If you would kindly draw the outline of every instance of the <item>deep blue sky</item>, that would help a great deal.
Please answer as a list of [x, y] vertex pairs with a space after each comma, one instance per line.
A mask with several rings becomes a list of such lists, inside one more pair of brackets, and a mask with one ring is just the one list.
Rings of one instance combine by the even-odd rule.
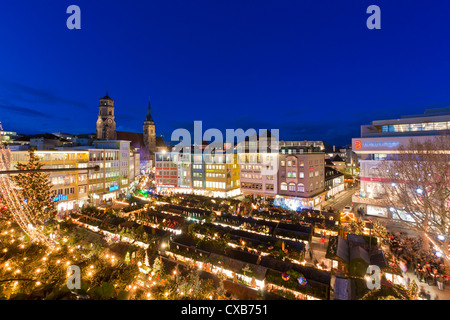
[[[360, 125], [404, 115], [421, 113], [427, 108], [445, 107], [450, 105], [450, 1], [352, 0], [279, 0], [227, 0], [89, 1], [7, 0], [0, 5], [0, 119], [4, 128], [24, 133], [65, 131], [71, 133], [95, 132], [99, 100], [108, 90], [116, 105], [117, 130], [141, 132], [149, 96], [158, 133], [168, 141], [172, 131], [178, 127], [191, 128], [194, 120], [202, 120], [204, 128], [280, 129], [281, 139], [318, 139], [334, 144], [346, 144], [360, 134]], [[67, 30], [66, 25], [66, 9], [71, 3], [81, 7], [81, 30]], [[366, 29], [367, 7], [373, 3], [381, 7], [382, 30]]]

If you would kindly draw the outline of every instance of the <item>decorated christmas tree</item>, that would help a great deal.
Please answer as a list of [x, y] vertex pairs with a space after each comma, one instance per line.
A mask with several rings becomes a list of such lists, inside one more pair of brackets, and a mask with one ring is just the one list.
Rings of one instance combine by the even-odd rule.
[[164, 266], [160, 258], [161, 257], [156, 257], [153, 264], [152, 270], [158, 279], [159, 279], [165, 276], [165, 271]]
[[[11, 176], [12, 180], [20, 190], [22, 196], [31, 213], [40, 221], [44, 221], [56, 214], [55, 202], [53, 200], [54, 196], [51, 192], [52, 185], [49, 179], [49, 174], [40, 172], [33, 172], [29, 173], [21, 173]], [[34, 149], [29, 149], [29, 160], [25, 163], [17, 163], [15, 167], [18, 170], [41, 170], [44, 165], [39, 161], [39, 157], [35, 154]]]

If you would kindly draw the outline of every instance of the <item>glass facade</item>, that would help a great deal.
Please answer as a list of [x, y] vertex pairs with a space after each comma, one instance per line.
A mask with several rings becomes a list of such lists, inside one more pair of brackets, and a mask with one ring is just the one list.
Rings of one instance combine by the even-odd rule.
[[443, 122], [431, 122], [415, 123], [407, 124], [389, 125], [385, 125], [381, 126], [381, 132], [410, 132], [419, 131], [448, 130], [450, 127], [450, 121], [445, 121]]

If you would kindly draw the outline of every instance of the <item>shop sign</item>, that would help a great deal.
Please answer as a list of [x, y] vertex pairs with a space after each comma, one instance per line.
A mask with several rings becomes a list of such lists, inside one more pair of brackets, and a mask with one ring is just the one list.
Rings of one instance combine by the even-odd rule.
[[115, 191], [119, 189], [119, 186], [118, 185], [115, 185], [111, 186], [107, 189], [110, 191]]
[[52, 202], [64, 201], [67, 200], [67, 195], [61, 195], [61, 194], [53, 198]]

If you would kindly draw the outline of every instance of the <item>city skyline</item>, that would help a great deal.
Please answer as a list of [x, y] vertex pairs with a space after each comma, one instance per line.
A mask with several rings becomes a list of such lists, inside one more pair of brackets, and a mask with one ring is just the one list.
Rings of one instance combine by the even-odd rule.
[[445, 4], [433, 7], [417, 2], [399, 3], [377, 2], [382, 10], [382, 30], [368, 30], [366, 25], [368, 1], [326, 4], [286, 2], [282, 4], [266, 1], [253, 4], [200, 2], [196, 4], [176, 3], [173, 7], [163, 3], [139, 3], [134, 6], [124, 6], [119, 3], [78, 1], [82, 17], [81, 30], [68, 30], [66, 24], [68, 3], [50, 5], [31, 3], [24, 7], [10, 2], [2, 10], [8, 14], [0, 19], [0, 33], [4, 45], [2, 74], [0, 78], [0, 109], [4, 129], [27, 134], [64, 131], [75, 134], [95, 132], [98, 100], [107, 90], [116, 103], [117, 130], [139, 132], [146, 114], [148, 99], [152, 102], [152, 114], [158, 126], [156, 130], [169, 142], [172, 131], [178, 128], [192, 129], [194, 121], [203, 121], [205, 128], [279, 129], [281, 140], [322, 140], [334, 145], [344, 145], [360, 134], [360, 125], [369, 123], [375, 119], [391, 119], [406, 114], [421, 114], [426, 109], [448, 106], [450, 99], [448, 74], [450, 67], [447, 59], [449, 46], [440, 40], [446, 38], [448, 31], [443, 18]]

